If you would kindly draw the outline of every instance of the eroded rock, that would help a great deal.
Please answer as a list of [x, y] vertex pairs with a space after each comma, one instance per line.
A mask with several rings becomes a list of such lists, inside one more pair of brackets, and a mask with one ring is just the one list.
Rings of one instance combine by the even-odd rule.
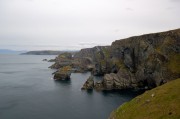
[[54, 79], [57, 80], [66, 80], [70, 79], [71, 73], [72, 68], [70, 66], [66, 66], [61, 68], [56, 72], [54, 74]]
[[89, 90], [94, 88], [94, 83], [93, 76], [90, 76], [84, 84], [82, 88], [80, 89], [85, 90]]

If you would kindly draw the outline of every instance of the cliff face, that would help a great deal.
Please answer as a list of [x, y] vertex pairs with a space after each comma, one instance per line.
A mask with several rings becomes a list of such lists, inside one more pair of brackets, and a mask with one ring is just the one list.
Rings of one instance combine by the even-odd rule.
[[[150, 34], [139, 36], [132, 37], [125, 39], [114, 41], [111, 46], [107, 48], [106, 52], [100, 53], [104, 50], [99, 51], [97, 50], [90, 54], [103, 54], [99, 59], [96, 55], [95, 61], [96, 65], [93, 74], [103, 74], [104, 77], [101, 83], [99, 82], [94, 85], [98, 89], [103, 89], [108, 90], [115, 89], [138, 88], [153, 88], [167, 82], [167, 81], [175, 79], [180, 77], [180, 29], [165, 32]], [[87, 57], [88, 53], [85, 53]], [[80, 56], [83, 57], [83, 55]], [[101, 71], [101, 73], [98, 72]]]
[[[107, 73], [110, 73], [111, 71], [111, 67], [109, 65], [109, 61], [108, 63], [109, 57], [110, 46], [98, 46], [91, 48], [83, 49], [79, 52], [75, 54], [74, 58], [76, 59], [80, 59], [82, 63], [85, 59], [88, 60], [91, 65], [92, 69], [92, 74], [95, 75], [103, 75]], [[83, 64], [84, 66], [87, 64]]]
[[[93, 75], [99, 75], [104, 76], [103, 80], [95, 83], [94, 87], [99, 90], [125, 89], [130, 88], [144, 89], [153, 88], [174, 79], [180, 77], [180, 29], [175, 29], [177, 30], [173, 30], [165, 32], [149, 34], [127, 38], [113, 42], [111, 46], [99, 46], [91, 48], [83, 49], [75, 54], [69, 61], [71, 61], [63, 66], [67, 66], [69, 65], [77, 69], [82, 72], [85, 71], [91, 71]], [[55, 64], [56, 68], [62, 68], [63, 62], [58, 59]]]
[[143, 88], [152, 88], [160, 85], [168, 81], [179, 77], [180, 75], [180, 29], [165, 32], [145, 35], [133, 37], [113, 42], [111, 46], [110, 57], [111, 62], [112, 62], [119, 67], [119, 70], [116, 76], [112, 76], [115, 74], [109, 74], [111, 78], [112, 77], [116, 77], [111, 79], [109, 84], [105, 81], [109, 80], [106, 75], [106, 78], [105, 76], [103, 82], [105, 87], [111, 89], [134, 88], [138, 87], [138, 88], [142, 87]]

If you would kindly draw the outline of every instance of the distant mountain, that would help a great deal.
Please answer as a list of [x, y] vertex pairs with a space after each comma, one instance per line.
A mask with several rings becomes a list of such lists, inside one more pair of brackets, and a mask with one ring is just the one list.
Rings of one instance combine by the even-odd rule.
[[19, 51], [6, 49], [0, 49], [0, 54], [20, 54], [25, 52], [27, 51]]
[[77, 51], [57, 51], [47, 50], [44, 50], [40, 51], [31, 51], [23, 53], [21, 54], [24, 55], [57, 55], [61, 54], [65, 52], [75, 53]]

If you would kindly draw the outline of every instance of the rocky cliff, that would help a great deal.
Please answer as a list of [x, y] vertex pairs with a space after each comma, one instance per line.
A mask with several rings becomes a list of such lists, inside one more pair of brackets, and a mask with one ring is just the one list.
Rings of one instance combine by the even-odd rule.
[[[104, 75], [106, 73], [110, 73], [110, 71], [108, 71], [112, 68], [107, 68], [107, 63], [105, 63], [106, 60], [104, 59], [108, 59], [107, 57], [107, 53], [109, 49], [109, 46], [96, 46], [96, 47], [84, 49], [81, 50], [75, 54], [74, 55], [70, 53], [65, 53], [61, 54], [54, 59], [55, 63], [49, 68], [56, 69], [59, 71], [64, 67], [68, 67], [67, 66], [72, 68], [71, 72], [85, 72], [90, 71], [94, 74], [92, 75]], [[60, 74], [57, 71], [55, 74], [57, 73]]]
[[[102, 58], [96, 60], [96, 66], [94, 70], [100, 70], [107, 69], [101, 73], [105, 75], [101, 83], [99, 82], [94, 86], [98, 89], [105, 89], [103, 90], [121, 89], [133, 88], [140, 89], [150, 89], [165, 83], [176, 78], [180, 77], [180, 29], [175, 29], [177, 30], [173, 30], [165, 32], [149, 34], [127, 38], [113, 42], [111, 46], [107, 48], [106, 52]], [[95, 54], [101, 54], [101, 52], [96, 51]]]
[[91, 48], [83, 49], [77, 53], [75, 54], [74, 58], [76, 58], [81, 59], [81, 60], [85, 58], [86, 59], [88, 59], [90, 64], [91, 64], [92, 70], [92, 74], [94, 75], [101, 76], [107, 73], [110, 73], [111, 72], [111, 68], [108, 61], [109, 59], [109, 54], [110, 46], [98, 46]]
[[[158, 33], [148, 34], [140, 36], [136, 36], [124, 39], [118, 40], [113, 42], [111, 46], [99, 46], [87, 49], [83, 49], [74, 55], [70, 61], [70, 62], [63, 66], [70, 65], [77, 69], [81, 71], [91, 71], [93, 75], [97, 75], [104, 76], [103, 80], [95, 83], [93, 88], [100, 90], [126, 89], [128, 88], [139, 89], [148, 89], [153, 88], [174, 79], [180, 77], [180, 29], [179, 29]], [[63, 64], [57, 60], [56, 65], [58, 61], [59, 66], [55, 68], [59, 68]]]

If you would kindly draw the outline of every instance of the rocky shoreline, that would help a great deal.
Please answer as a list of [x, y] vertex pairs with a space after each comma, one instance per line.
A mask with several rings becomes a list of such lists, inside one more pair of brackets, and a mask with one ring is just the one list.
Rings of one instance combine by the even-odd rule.
[[[158, 33], [148, 34], [140, 36], [136, 36], [120, 40], [113, 42], [111, 46], [98, 46], [91, 48], [83, 49], [76, 53], [72, 55], [71, 53], [65, 53], [61, 54], [53, 60], [51, 60], [56, 62], [49, 68], [56, 69], [58, 70], [54, 74], [54, 80], [66, 80], [70, 79], [71, 72], [86, 72], [90, 71], [92, 75], [85, 83], [82, 87], [83, 90], [90, 90], [94, 89], [99, 90], [111, 90], [116, 89], [120, 90], [125, 89], [151, 89], [172, 80], [176, 79], [180, 77], [180, 33], [180, 29], [170, 31]], [[93, 76], [103, 76], [102, 81], [94, 82]]]

